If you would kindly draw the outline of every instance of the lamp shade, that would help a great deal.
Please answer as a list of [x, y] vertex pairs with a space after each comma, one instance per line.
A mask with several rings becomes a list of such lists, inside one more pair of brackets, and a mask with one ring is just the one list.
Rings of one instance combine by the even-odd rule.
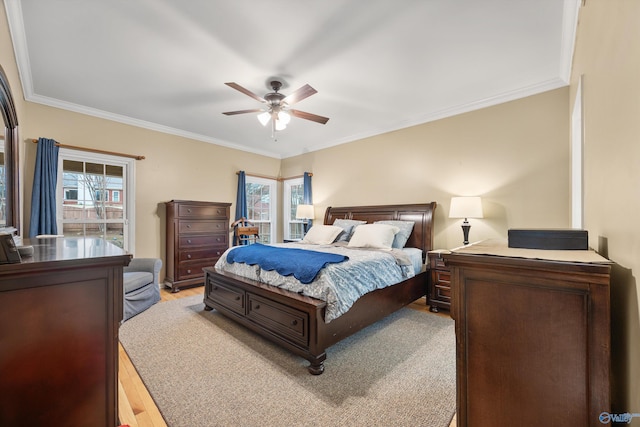
[[269, 121], [271, 118], [271, 113], [269, 112], [264, 112], [256, 116], [258, 119], [263, 126], [266, 126]]
[[480, 197], [452, 197], [451, 200], [449, 216], [451, 218], [483, 218], [482, 203]]
[[298, 204], [296, 212], [296, 219], [313, 219], [314, 217], [314, 209], [313, 205]]

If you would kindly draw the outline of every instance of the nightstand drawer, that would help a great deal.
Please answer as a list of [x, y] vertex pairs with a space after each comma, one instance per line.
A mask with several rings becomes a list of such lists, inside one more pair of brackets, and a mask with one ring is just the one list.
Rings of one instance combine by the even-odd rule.
[[436, 284], [434, 287], [434, 299], [435, 299], [442, 302], [446, 302], [450, 303], [451, 299], [451, 287], [447, 285], [448, 286], [444, 286]]
[[451, 296], [451, 275], [450, 270], [443, 260], [442, 255], [449, 251], [437, 250], [428, 252], [430, 270], [428, 290], [428, 303], [432, 312], [437, 312], [441, 309], [450, 310], [452, 297]]
[[451, 276], [450, 272], [448, 272], [436, 270], [434, 275], [436, 284], [437, 283], [445, 283], [449, 285], [451, 281]]

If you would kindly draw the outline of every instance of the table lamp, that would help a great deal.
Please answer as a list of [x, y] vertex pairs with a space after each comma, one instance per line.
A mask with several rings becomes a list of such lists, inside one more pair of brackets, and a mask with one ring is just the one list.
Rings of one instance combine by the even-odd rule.
[[296, 219], [304, 219], [304, 234], [306, 234], [308, 230], [308, 220], [314, 218], [314, 209], [313, 205], [305, 204], [298, 204], [296, 211]]
[[468, 218], [483, 218], [481, 197], [452, 197], [451, 200], [449, 216], [451, 218], [464, 218], [462, 225], [464, 239], [463, 244], [465, 245], [469, 244], [469, 231], [471, 226], [468, 221]]

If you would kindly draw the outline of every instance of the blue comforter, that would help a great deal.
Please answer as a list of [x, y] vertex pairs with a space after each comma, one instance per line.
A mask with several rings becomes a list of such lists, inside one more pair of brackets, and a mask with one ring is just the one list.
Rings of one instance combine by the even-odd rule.
[[333, 263], [339, 263], [349, 259], [348, 256], [337, 254], [300, 249], [276, 247], [257, 243], [249, 245], [236, 247], [229, 251], [226, 259], [228, 263], [240, 262], [251, 265], [258, 265], [263, 269], [269, 271], [275, 270], [283, 276], [287, 276], [292, 275], [302, 283], [307, 284], [311, 283], [322, 269], [328, 264]]

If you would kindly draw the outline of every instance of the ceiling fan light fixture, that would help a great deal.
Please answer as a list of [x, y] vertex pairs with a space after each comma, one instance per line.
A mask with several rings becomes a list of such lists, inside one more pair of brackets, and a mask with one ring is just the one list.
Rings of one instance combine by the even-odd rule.
[[325, 125], [329, 118], [309, 113], [303, 111], [290, 109], [288, 113], [283, 110], [318, 92], [313, 88], [306, 84], [287, 96], [278, 92], [282, 86], [282, 82], [275, 80], [270, 82], [273, 92], [266, 94], [263, 98], [236, 83], [230, 82], [224, 84], [266, 105], [267, 112], [262, 109], [252, 109], [224, 112], [225, 115], [231, 115], [260, 112], [257, 116], [260, 123], [265, 127], [271, 119], [272, 138], [275, 138], [275, 132], [284, 130], [291, 120], [291, 116], [316, 122]]
[[281, 131], [285, 129], [286, 129], [286, 123], [285, 123], [281, 120], [275, 120], [275, 130], [277, 131]]
[[258, 119], [263, 126], [266, 126], [269, 121], [271, 117], [271, 116], [270, 112], [264, 112], [256, 116]]
[[279, 122], [281, 122], [286, 126], [291, 120], [291, 115], [284, 111], [279, 111], [277, 117]]

